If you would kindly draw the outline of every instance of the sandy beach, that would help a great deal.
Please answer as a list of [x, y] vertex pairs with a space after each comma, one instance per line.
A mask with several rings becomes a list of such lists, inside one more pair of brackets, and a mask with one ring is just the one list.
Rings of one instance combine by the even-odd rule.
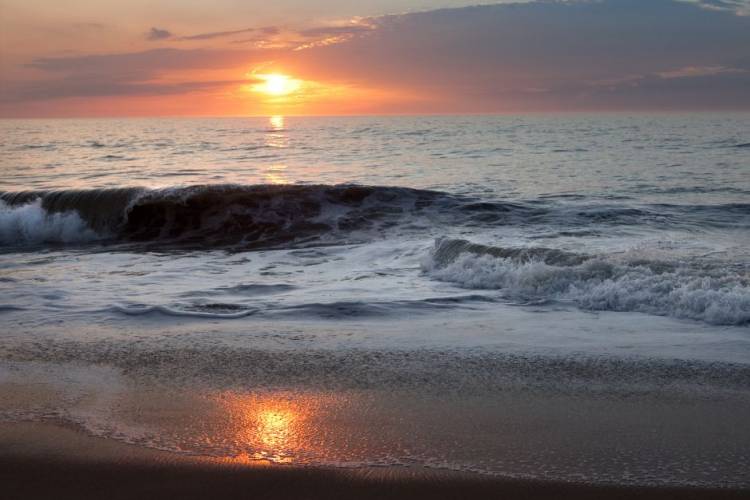
[[71, 428], [51, 423], [7, 423], [0, 425], [0, 475], [4, 498], [115, 499], [150, 498], [205, 498], [210, 496], [225, 498], [324, 499], [349, 499], [421, 498], [440, 499], [484, 498], [539, 499], [565, 498], [722, 499], [746, 498], [750, 492], [718, 489], [662, 488], [598, 486], [570, 483], [514, 480], [418, 468], [375, 468], [353, 469], [305, 468], [183, 456], [121, 444], [113, 441], [91, 437]]

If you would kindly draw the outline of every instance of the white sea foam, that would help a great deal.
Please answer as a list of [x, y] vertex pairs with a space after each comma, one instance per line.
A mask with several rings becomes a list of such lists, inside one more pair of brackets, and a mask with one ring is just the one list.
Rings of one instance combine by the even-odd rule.
[[0, 244], [5, 245], [50, 243], [66, 243], [91, 241], [100, 238], [98, 234], [89, 228], [76, 211], [69, 211], [57, 213], [48, 213], [42, 206], [40, 200], [19, 206], [10, 206], [0, 199]]
[[582, 308], [592, 310], [631, 311], [696, 320], [719, 325], [738, 325], [750, 323], [750, 284], [746, 276], [730, 271], [720, 273], [696, 270], [683, 265], [672, 266], [650, 262], [637, 261], [627, 262], [596, 256], [576, 265], [560, 265], [545, 262], [542, 258], [517, 259], [473, 251], [459, 252], [447, 260], [441, 250], [455, 244], [455, 240], [437, 241], [435, 248], [423, 263], [423, 270], [432, 278], [457, 284], [468, 288], [501, 290], [504, 296], [510, 299], [527, 301], [541, 299], [571, 301]]

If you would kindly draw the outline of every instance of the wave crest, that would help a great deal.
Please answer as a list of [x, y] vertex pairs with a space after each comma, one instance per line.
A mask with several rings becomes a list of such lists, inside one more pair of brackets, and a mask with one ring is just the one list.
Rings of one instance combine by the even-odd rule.
[[620, 261], [603, 257], [590, 257], [552, 249], [487, 247], [462, 240], [436, 240], [435, 246], [422, 264], [423, 270], [433, 278], [476, 289], [498, 289], [507, 299], [524, 301], [553, 300], [572, 302], [584, 309], [607, 311], [631, 311], [696, 320], [719, 325], [741, 325], [750, 323], [750, 278], [743, 274], [721, 270], [696, 269], [686, 265], [652, 261]]
[[[402, 187], [349, 185], [206, 185], [152, 189], [133, 187], [79, 190], [0, 192], [0, 199], [3, 203], [3, 217], [0, 221], [3, 244], [75, 243], [96, 240], [118, 243], [137, 244], [136, 248], [171, 247], [260, 249], [319, 244], [361, 243], [385, 235], [412, 233], [428, 228], [484, 228], [504, 225], [550, 227], [562, 235], [576, 235], [582, 225], [604, 227], [627, 226], [660, 230], [667, 227], [691, 230], [713, 227], [732, 230], [748, 228], [749, 204], [732, 204], [705, 206], [654, 205], [637, 207], [590, 202], [560, 203], [541, 199], [522, 202], [509, 202]], [[539, 258], [527, 249], [513, 250], [491, 250], [496, 257]], [[572, 259], [576, 263], [587, 257], [566, 255], [548, 248], [544, 261]]]
[[19, 206], [11, 206], [0, 200], [0, 244], [7, 245], [53, 243], [72, 243], [92, 241], [100, 238], [101, 236], [89, 228], [76, 211], [65, 211], [54, 213], [47, 212], [42, 206], [41, 200], [36, 200], [30, 203]]
[[[349, 185], [326, 186], [322, 185], [212, 185], [152, 190], [136, 188], [0, 193], [5, 210], [24, 215], [22, 223], [11, 221], [7, 216], [0, 221], [4, 243], [80, 242], [107, 238], [115, 241], [202, 247], [240, 246], [244, 248], [267, 248], [285, 244], [328, 239], [335, 243], [345, 241], [358, 231], [379, 231], [395, 225], [402, 216], [421, 211], [443, 195], [437, 192], [396, 187], [376, 187]], [[20, 233], [15, 227], [22, 227], [22, 233], [30, 236], [19, 240], [10, 233]], [[58, 235], [50, 234], [50, 225], [63, 227]]]

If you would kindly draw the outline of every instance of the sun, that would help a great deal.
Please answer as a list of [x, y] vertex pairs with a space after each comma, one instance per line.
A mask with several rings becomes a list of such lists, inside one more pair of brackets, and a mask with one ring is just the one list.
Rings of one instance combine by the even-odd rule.
[[299, 90], [302, 82], [287, 75], [277, 73], [259, 74], [253, 75], [262, 82], [252, 86], [253, 91], [265, 94], [271, 96], [283, 96], [291, 94]]

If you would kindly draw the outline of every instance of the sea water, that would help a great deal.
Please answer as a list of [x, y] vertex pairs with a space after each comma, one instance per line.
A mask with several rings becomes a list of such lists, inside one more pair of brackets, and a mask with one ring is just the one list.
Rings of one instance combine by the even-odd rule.
[[515, 476], [626, 483], [749, 485], [750, 339], [750, 114], [422, 117], [289, 117], [210, 119], [32, 120], [0, 121], [0, 389], [8, 396], [0, 408], [2, 419], [62, 419], [96, 435], [176, 452], [261, 459], [305, 465], [420, 465]]

